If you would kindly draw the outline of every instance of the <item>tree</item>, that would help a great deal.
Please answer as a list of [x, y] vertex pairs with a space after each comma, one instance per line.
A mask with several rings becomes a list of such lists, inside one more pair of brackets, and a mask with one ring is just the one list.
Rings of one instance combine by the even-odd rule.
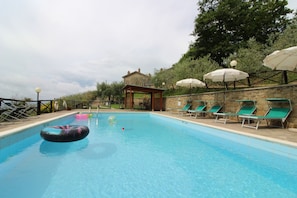
[[223, 59], [230, 65], [231, 60], [236, 60], [238, 63], [235, 68], [246, 72], [250, 74], [251, 75], [255, 74], [258, 72], [267, 70], [267, 68], [262, 66], [263, 60], [265, 57], [264, 52], [265, 46], [256, 41], [256, 40], [252, 38], [247, 41], [247, 46], [238, 49], [237, 53], [230, 55], [227, 59]]
[[95, 101], [96, 95], [96, 91], [86, 91], [88, 92], [80, 93], [66, 96], [59, 98], [62, 100], [66, 100], [67, 102], [68, 107], [75, 108], [77, 108], [78, 102], [80, 106], [81, 105], [90, 105], [90, 104], [94, 99]]
[[108, 101], [110, 102], [110, 101], [115, 99], [120, 101], [122, 98], [122, 88], [124, 87], [124, 83], [123, 82], [117, 83], [119, 82], [114, 82], [110, 85], [104, 82], [100, 83], [102, 84], [97, 83], [97, 96], [102, 99], [100, 100], [105, 100], [107, 98]]
[[186, 78], [194, 78], [202, 80], [204, 74], [219, 68], [219, 66], [216, 62], [211, 59], [209, 55], [207, 56], [205, 56], [198, 59], [183, 59], [185, 60], [179, 62], [178, 64], [174, 65], [174, 69], [176, 76], [175, 80], [177, 81]]
[[160, 87], [165, 88], [174, 88], [175, 86], [174, 80], [173, 80], [175, 76], [175, 73], [172, 66], [171, 68], [167, 69], [166, 68], [162, 68], [159, 70], [155, 70], [154, 75], [152, 78], [152, 81], [155, 87], [160, 88]]
[[111, 99], [113, 100], [117, 100], [118, 103], [121, 103], [123, 99], [123, 91], [124, 83], [122, 82], [113, 82], [111, 85], [111, 93], [113, 98]]
[[[270, 37], [271, 47], [266, 50], [266, 55], [276, 50], [279, 50], [297, 45], [297, 16], [295, 15], [296, 16], [292, 19], [290, 24], [284, 32], [277, 34], [278, 35], [272, 34]], [[292, 73], [291, 74], [289, 73], [288, 75], [287, 71], [282, 71], [282, 82], [286, 84], [288, 83], [288, 77], [292, 78], [293, 76], [296, 80], [296, 74]]]
[[258, 42], [265, 44], [268, 39], [270, 34], [281, 32], [285, 29], [289, 21], [287, 14], [292, 13], [292, 10], [286, 8], [287, 0], [202, 0], [198, 2], [198, 9], [199, 13], [195, 21], [195, 26], [193, 34], [196, 38], [195, 42], [191, 44], [187, 53], [186, 52], [186, 57], [198, 58], [210, 54], [210, 57], [222, 65], [224, 65], [223, 58], [227, 57], [231, 54], [235, 52], [241, 47], [247, 46], [247, 43], [250, 38], [254, 38]]
[[101, 98], [103, 100], [105, 98], [109, 91], [108, 92], [109, 87], [107, 83], [103, 82], [101, 84], [97, 83], [97, 96]]
[[290, 23], [286, 29], [282, 33], [272, 34], [271, 34], [269, 38], [270, 48], [268, 48], [267, 54], [268, 54], [276, 50], [278, 50], [290, 47], [295, 46], [297, 45], [297, 16], [295, 16], [290, 22]]
[[157, 87], [161, 87], [161, 86], [163, 82], [165, 83], [165, 87], [170, 89], [174, 89], [177, 81], [182, 79], [189, 78], [194, 78], [198, 79], [203, 80], [203, 76], [204, 74], [216, 69], [220, 66], [208, 56], [204, 56], [204, 57], [197, 59], [184, 58], [180, 61], [168, 69], [161, 69], [160, 71], [156, 71], [153, 78], [154, 85]]
[[[236, 59], [238, 63], [236, 68], [244, 71], [249, 73], [251, 79], [255, 82], [251, 84], [256, 84], [259, 82], [264, 82], [268, 80], [270, 81], [277, 82], [277, 78], [283, 78], [281, 82], [286, 82], [286, 72], [273, 71], [267, 67], [263, 66], [263, 59], [269, 54], [276, 50], [279, 50], [297, 45], [297, 20], [296, 16], [290, 20], [290, 23], [284, 31], [280, 33], [272, 33], [269, 37], [267, 44], [265, 45], [258, 42], [254, 39], [250, 39], [247, 43], [247, 47], [242, 47], [238, 49], [237, 53], [231, 55], [227, 58], [223, 60], [228, 63], [232, 60]], [[296, 74], [290, 72], [289, 77], [296, 78]]]

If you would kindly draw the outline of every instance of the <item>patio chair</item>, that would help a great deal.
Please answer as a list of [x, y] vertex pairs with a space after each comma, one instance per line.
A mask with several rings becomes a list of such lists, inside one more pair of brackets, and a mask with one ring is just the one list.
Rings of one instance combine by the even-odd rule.
[[0, 122], [6, 121], [4, 114], [4, 112], [8, 111], [6, 110], [8, 109], [0, 109]]
[[192, 104], [187, 104], [181, 109], [179, 109], [177, 110], [179, 114], [183, 115], [183, 114], [188, 112], [189, 109], [190, 111], [191, 105]]
[[[279, 102], [288, 102], [289, 106], [290, 107], [270, 107], [267, 112], [263, 116], [251, 115], [240, 115], [239, 117], [243, 118], [242, 119], [242, 127], [253, 128], [257, 130], [261, 121], [261, 120], [265, 120], [267, 124], [267, 127], [273, 120], [278, 121], [282, 122], [281, 123], [282, 128], [284, 128], [285, 123], [289, 115], [292, 111], [292, 107], [291, 102], [289, 99], [279, 99], [273, 98], [275, 99], [267, 99], [267, 101], [274, 102], [278, 101]], [[246, 122], [247, 120], [247, 124]]]
[[188, 110], [189, 115], [192, 116], [195, 114], [195, 117], [197, 117], [197, 113], [198, 114], [202, 112], [206, 109], [206, 104], [200, 104], [202, 105], [198, 105], [195, 109], [191, 110]]
[[14, 115], [16, 115], [16, 111], [18, 110], [15, 109], [1, 109], [0, 122], [7, 121], [16, 121], [20, 119]]
[[13, 112], [13, 116], [17, 118], [26, 118], [30, 116], [30, 115], [26, 113], [30, 108], [26, 106], [22, 105], [17, 105], [19, 106], [12, 104], [14, 103], [3, 102], [4, 105], [5, 103], [5, 107]]
[[21, 108], [19, 113], [21, 114], [21, 117], [22, 115], [25, 119], [26, 118], [30, 117], [31, 119], [32, 115], [32, 114], [35, 110], [35, 108], [31, 106], [27, 105], [26, 105], [22, 107]]
[[4, 121], [16, 121], [20, 119], [27, 119], [32, 116], [31, 115], [31, 114], [34, 109], [33, 107], [26, 105], [16, 105], [12, 103], [8, 102], [6, 102], [2, 101], [2, 104], [4, 104], [4, 109], [7, 109], [1, 115], [1, 120]]
[[243, 103], [239, 110], [235, 113], [231, 112], [225, 112], [221, 113], [217, 112], [218, 113], [212, 113], [216, 116], [215, 121], [216, 122], [221, 122], [225, 124], [226, 124], [230, 117], [237, 117], [237, 119], [238, 119], [240, 115], [252, 115], [256, 110], [255, 101], [251, 100], [237, 100], [237, 102], [241, 102]]
[[[217, 113], [221, 110], [223, 106], [221, 105], [216, 105], [212, 106], [209, 110], [205, 111], [201, 111], [201, 113], [206, 114], [212, 114]], [[196, 113], [196, 119], [197, 117], [198, 113], [197, 115]]]

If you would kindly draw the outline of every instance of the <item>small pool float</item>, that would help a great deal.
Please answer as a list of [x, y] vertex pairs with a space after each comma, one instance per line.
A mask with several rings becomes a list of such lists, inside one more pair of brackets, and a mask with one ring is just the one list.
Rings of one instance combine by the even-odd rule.
[[88, 119], [89, 117], [89, 115], [87, 114], [77, 114], [75, 115], [76, 119]]
[[89, 129], [87, 126], [71, 125], [68, 125], [64, 126], [53, 126], [42, 129], [40, 134], [42, 138], [48, 141], [57, 142], [68, 142], [80, 140], [86, 137], [89, 133]]

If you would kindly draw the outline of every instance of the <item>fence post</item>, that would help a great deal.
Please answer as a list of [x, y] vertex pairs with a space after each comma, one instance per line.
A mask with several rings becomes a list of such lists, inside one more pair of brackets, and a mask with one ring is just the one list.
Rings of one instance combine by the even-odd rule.
[[50, 100], [50, 112], [53, 112], [53, 100]]
[[37, 115], [40, 115], [41, 113], [40, 109], [41, 105], [41, 101], [38, 100], [37, 103]]

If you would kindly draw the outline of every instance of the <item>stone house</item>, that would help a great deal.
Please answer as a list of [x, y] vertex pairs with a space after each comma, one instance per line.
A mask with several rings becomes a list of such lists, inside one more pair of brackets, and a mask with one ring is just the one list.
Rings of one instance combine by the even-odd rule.
[[126, 85], [133, 85], [146, 87], [150, 87], [152, 86], [151, 81], [151, 75], [146, 75], [142, 73], [141, 72], [139, 67], [138, 71], [130, 72], [129, 70], [128, 73], [124, 76], [123, 77], [125, 86]]
[[[146, 75], [142, 73], [141, 72], [139, 68], [137, 71], [133, 72], [128, 71], [127, 75], [123, 76], [125, 87], [124, 86], [125, 96], [125, 108], [135, 109], [150, 110], [160, 110], [163, 108], [162, 105], [163, 103], [162, 98], [162, 92], [165, 90], [155, 88], [151, 82], [151, 75]], [[133, 95], [137, 93], [137, 98]]]

